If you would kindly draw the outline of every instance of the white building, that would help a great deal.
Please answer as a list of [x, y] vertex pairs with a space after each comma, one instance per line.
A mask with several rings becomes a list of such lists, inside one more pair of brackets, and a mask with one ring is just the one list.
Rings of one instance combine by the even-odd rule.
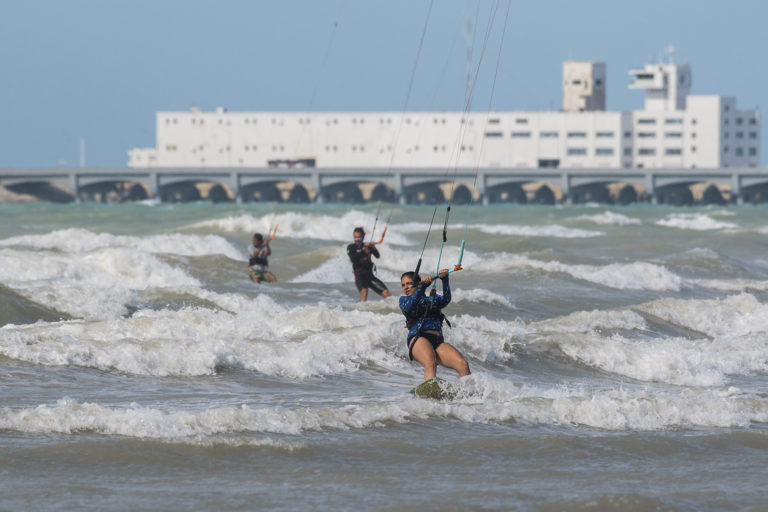
[[630, 112], [605, 112], [605, 64], [581, 61], [565, 62], [563, 68], [563, 111], [526, 111], [479, 113], [447, 112], [229, 112], [221, 108], [209, 113], [193, 108], [187, 112], [158, 112], [156, 116], [157, 147], [129, 150], [129, 167], [265, 167], [297, 164], [321, 167], [561, 167], [630, 168], [634, 167], [679, 168], [756, 167], [760, 162], [761, 123], [759, 110], [737, 110], [735, 98], [712, 95], [688, 95], [691, 85], [691, 69], [671, 61], [629, 71], [635, 80], [628, 87], [645, 91], [644, 109]]

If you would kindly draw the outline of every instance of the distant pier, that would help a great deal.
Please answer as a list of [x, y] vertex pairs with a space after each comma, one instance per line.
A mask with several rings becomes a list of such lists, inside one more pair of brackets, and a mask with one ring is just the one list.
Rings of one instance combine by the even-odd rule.
[[265, 201], [304, 203], [359, 203], [383, 201], [404, 204], [434, 204], [447, 201], [462, 205], [472, 200], [483, 204], [506, 203], [537, 204], [577, 204], [589, 202], [616, 204], [643, 202], [674, 205], [759, 203], [768, 201], [768, 168], [675, 169], [537, 168], [432, 169], [426, 168], [291, 168], [270, 167], [258, 168], [0, 168], [0, 185], [10, 192], [56, 202], [85, 201], [118, 202], [154, 199], [164, 202], [210, 201], [239, 203]]

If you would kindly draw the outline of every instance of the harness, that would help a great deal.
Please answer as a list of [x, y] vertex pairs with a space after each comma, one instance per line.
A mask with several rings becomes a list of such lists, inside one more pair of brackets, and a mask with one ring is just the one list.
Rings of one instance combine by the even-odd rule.
[[410, 331], [411, 328], [419, 322], [422, 322], [417, 335], [420, 334], [424, 321], [429, 318], [437, 320], [442, 327], [443, 320], [450, 327], [452, 327], [450, 322], [441, 310], [433, 310], [431, 304], [427, 304], [424, 309], [423, 313], [421, 313], [420, 308], [405, 315], [406, 323], [406, 328]]
[[266, 266], [268, 265], [268, 261], [266, 257], [262, 256], [258, 255], [260, 256], [254, 256], [249, 259], [249, 265], [252, 266]]

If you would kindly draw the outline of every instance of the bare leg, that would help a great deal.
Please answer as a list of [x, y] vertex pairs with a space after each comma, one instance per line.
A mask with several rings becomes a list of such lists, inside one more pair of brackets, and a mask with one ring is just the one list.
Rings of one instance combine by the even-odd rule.
[[366, 288], [362, 288], [364, 289], [360, 290], [360, 300], [361, 302], [365, 302], [367, 301], [368, 289]]
[[391, 295], [390, 291], [386, 289], [382, 291], [381, 296], [384, 298], [390, 297]]
[[459, 374], [459, 377], [463, 377], [469, 375], [470, 371], [468, 363], [461, 353], [456, 348], [449, 344], [444, 342], [438, 346], [436, 350], [437, 362], [443, 366], [456, 370]]
[[277, 279], [275, 275], [270, 272], [266, 272], [265, 275], [266, 282], [273, 283], [277, 282]]
[[437, 356], [430, 342], [426, 338], [420, 337], [413, 343], [411, 352], [414, 358], [415, 359], [424, 366], [424, 379], [427, 380], [434, 378], [436, 376]]

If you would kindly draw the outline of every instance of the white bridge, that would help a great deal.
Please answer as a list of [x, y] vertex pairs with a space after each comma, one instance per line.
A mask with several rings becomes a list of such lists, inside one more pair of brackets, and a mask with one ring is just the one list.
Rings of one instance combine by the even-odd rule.
[[768, 202], [768, 168], [674, 169], [534, 168], [449, 169], [401, 168], [392, 169], [360, 168], [268, 167], [264, 168], [70, 168], [0, 169], [0, 185], [13, 192], [28, 194], [53, 201], [119, 201], [157, 198], [162, 201], [182, 202], [199, 200], [248, 202], [256, 201], [323, 202], [344, 202], [389, 201], [404, 204], [433, 204], [448, 200], [456, 204], [468, 203], [471, 198], [484, 204], [507, 202], [547, 204], [596, 202], [625, 204], [638, 201], [670, 204]]

